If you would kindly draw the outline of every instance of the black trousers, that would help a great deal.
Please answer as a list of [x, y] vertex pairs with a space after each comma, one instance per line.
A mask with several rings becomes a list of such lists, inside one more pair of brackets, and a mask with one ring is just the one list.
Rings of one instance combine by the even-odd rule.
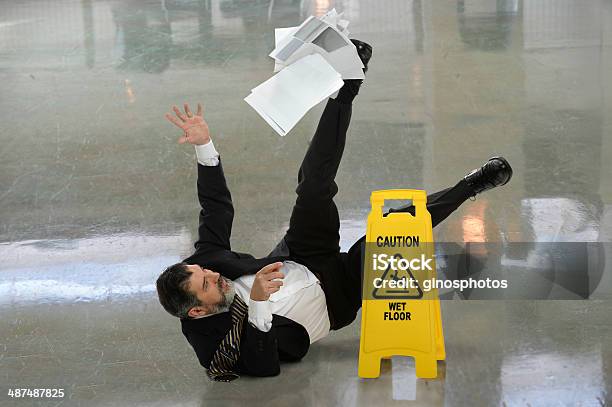
[[[284, 238], [290, 257], [298, 262], [307, 266], [322, 281], [325, 292], [333, 330], [351, 323], [361, 305], [362, 261], [364, 250], [365, 235], [361, 238], [346, 252], [340, 252], [339, 239], [339, 230], [340, 224], [338, 210], [333, 200], [338, 191], [335, 179], [344, 150], [347, 130], [350, 122], [352, 106], [330, 99], [327, 103], [314, 136], [301, 165], [298, 174], [297, 199], [292, 211], [289, 228]], [[433, 227], [437, 225], [448, 216], [473, 194], [472, 189], [462, 180], [454, 186], [427, 196], [427, 208], [431, 215]], [[406, 206], [395, 211], [414, 211], [414, 206]]]

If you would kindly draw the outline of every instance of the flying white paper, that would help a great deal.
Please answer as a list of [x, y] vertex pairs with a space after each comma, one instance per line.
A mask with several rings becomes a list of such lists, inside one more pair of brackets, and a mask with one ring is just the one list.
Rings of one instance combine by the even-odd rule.
[[310, 109], [340, 89], [343, 84], [343, 79], [364, 79], [363, 66], [355, 47], [348, 38], [348, 21], [341, 18], [342, 16], [333, 9], [321, 17], [310, 16], [299, 27], [275, 28], [275, 49], [269, 54], [275, 61], [274, 76], [252, 90], [244, 100], [281, 136], [285, 136]]
[[279, 135], [285, 136], [310, 109], [341, 88], [344, 83], [339, 73], [319, 54], [312, 54], [304, 57], [281, 71], [252, 90], [250, 95], [244, 99]]
[[298, 27], [280, 28], [275, 29], [275, 48], [269, 55], [275, 59], [275, 73], [304, 56], [316, 53], [321, 55], [341, 74], [343, 79], [364, 79], [363, 65], [354, 46], [348, 38], [348, 20], [342, 20], [334, 9], [320, 18], [312, 16], [307, 19]]

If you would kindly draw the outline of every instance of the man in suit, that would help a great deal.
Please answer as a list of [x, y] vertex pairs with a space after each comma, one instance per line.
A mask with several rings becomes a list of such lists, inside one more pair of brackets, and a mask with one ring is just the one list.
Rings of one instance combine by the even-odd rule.
[[[361, 306], [362, 257], [365, 237], [360, 238], [347, 252], [339, 252], [339, 215], [333, 200], [338, 188], [334, 180], [341, 160], [351, 115], [352, 102], [359, 90], [361, 80], [347, 80], [335, 99], [329, 99], [298, 173], [297, 197], [285, 236], [273, 251], [264, 259], [231, 250], [230, 236], [234, 211], [230, 194], [224, 176], [220, 157], [213, 144], [199, 104], [195, 116], [186, 103], [183, 112], [174, 106], [176, 116], [166, 115], [169, 120], [184, 131], [178, 142], [195, 144], [198, 166], [197, 192], [201, 208], [199, 219], [199, 234], [194, 253], [182, 262], [168, 267], [157, 280], [157, 291], [162, 306], [171, 314], [180, 318], [182, 331], [211, 378], [222, 381], [232, 380], [242, 374], [257, 376], [272, 376], [280, 373], [280, 361], [298, 361], [307, 353], [309, 346], [329, 333], [350, 324]], [[444, 219], [470, 197], [508, 182], [512, 174], [511, 166], [501, 157], [494, 157], [459, 181], [456, 185], [428, 196], [427, 206], [434, 226]], [[352, 39], [366, 69], [373, 50], [369, 45]], [[396, 210], [411, 212], [415, 208], [407, 206]]]

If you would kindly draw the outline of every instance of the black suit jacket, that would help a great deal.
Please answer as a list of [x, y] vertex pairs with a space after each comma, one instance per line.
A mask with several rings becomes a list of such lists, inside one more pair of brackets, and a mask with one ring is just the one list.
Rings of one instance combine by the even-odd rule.
[[[205, 166], [198, 164], [197, 192], [201, 208], [199, 219], [199, 234], [194, 253], [183, 261], [189, 264], [196, 264], [214, 271], [233, 280], [245, 275], [254, 274], [266, 265], [274, 262], [288, 260], [287, 256], [268, 257], [257, 259], [248, 254], [231, 251], [230, 238], [234, 212], [230, 192], [227, 186], [221, 163], [217, 166]], [[268, 333], [260, 331], [246, 322], [242, 333], [240, 358], [236, 367], [239, 373], [257, 376], [270, 376], [280, 374], [280, 361], [298, 361], [307, 353], [310, 342], [308, 334], [304, 327], [296, 322], [278, 315], [273, 315], [272, 328]], [[231, 320], [229, 312], [199, 319], [181, 319], [182, 332], [194, 349], [201, 365], [208, 368], [213, 355], [220, 343], [231, 327]]]

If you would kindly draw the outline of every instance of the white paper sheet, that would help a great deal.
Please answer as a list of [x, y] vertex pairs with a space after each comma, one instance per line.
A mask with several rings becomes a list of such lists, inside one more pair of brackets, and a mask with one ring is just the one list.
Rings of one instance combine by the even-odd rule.
[[319, 54], [312, 54], [306, 56], [286, 67], [278, 73], [252, 90], [250, 95], [243, 99], [279, 134], [284, 137], [310, 109], [340, 89], [344, 83], [339, 73]]
[[343, 79], [364, 79], [363, 66], [356, 49], [348, 38], [348, 21], [341, 19], [339, 14], [333, 9], [321, 18], [317, 18], [312, 16], [305, 20], [300, 26], [275, 29], [275, 49], [268, 55], [275, 59], [275, 65], [274, 72], [278, 72], [291, 64], [307, 55], [318, 53], [324, 57], [341, 75]]

